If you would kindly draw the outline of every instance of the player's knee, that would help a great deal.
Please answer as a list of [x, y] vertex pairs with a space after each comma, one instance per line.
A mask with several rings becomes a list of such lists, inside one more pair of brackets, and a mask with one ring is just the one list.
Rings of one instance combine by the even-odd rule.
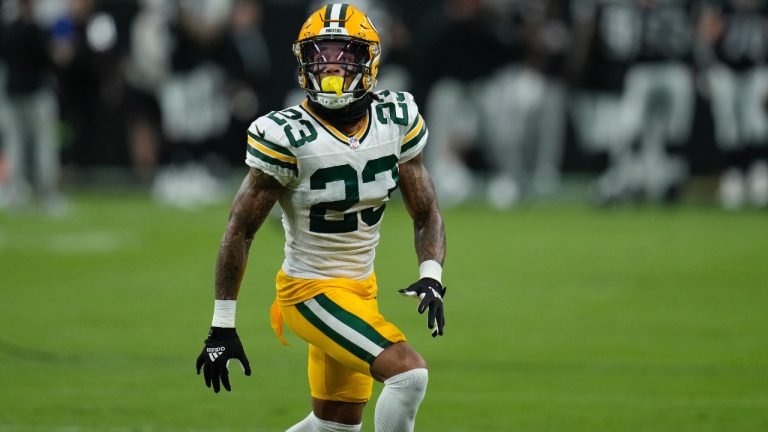
[[427, 364], [425, 360], [413, 347], [406, 343], [399, 343], [392, 346], [392, 355], [394, 358], [394, 362], [398, 369], [397, 373], [399, 373], [415, 369], [427, 369]]
[[419, 407], [426, 393], [428, 382], [428, 370], [423, 368], [417, 368], [396, 375], [384, 381], [385, 386], [377, 402], [376, 408], [375, 419], [378, 431], [380, 426], [389, 425], [388, 427], [381, 427], [382, 430], [413, 430], [413, 422]]
[[381, 353], [374, 361], [371, 366], [371, 372], [373, 377], [382, 382], [396, 375], [416, 369], [420, 369], [427, 370], [427, 363], [419, 353], [411, 346], [405, 342], [400, 342], [390, 346]]
[[386, 380], [385, 385], [390, 388], [396, 388], [405, 390], [415, 396], [418, 400], [420, 402], [426, 391], [428, 383], [428, 370], [425, 368], [416, 368], [396, 375]]

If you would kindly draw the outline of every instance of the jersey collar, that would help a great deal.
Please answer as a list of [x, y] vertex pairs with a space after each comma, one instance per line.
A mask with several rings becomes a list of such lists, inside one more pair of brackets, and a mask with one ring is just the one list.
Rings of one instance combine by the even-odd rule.
[[345, 145], [351, 147], [353, 142], [360, 143], [364, 140], [370, 129], [371, 123], [370, 106], [367, 110], [363, 120], [363, 124], [359, 131], [350, 136], [343, 133], [312, 111], [305, 99], [299, 106], [324, 129], [332, 136]]

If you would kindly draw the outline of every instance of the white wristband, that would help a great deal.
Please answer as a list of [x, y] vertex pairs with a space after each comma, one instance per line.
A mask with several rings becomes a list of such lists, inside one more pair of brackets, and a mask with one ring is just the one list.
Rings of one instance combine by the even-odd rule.
[[428, 277], [436, 280], [442, 284], [441, 278], [442, 274], [442, 266], [437, 261], [433, 260], [426, 260], [419, 265], [419, 270], [420, 278]]
[[236, 300], [220, 300], [216, 299], [215, 301], [213, 318], [212, 323], [212, 327], [231, 328], [235, 328]]

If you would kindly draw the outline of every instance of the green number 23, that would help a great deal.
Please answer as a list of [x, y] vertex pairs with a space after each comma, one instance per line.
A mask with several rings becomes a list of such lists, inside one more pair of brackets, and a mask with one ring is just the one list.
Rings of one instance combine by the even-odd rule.
[[[358, 174], [352, 166], [346, 164], [318, 169], [310, 178], [310, 190], [321, 190], [326, 189], [327, 184], [336, 181], [343, 181], [345, 193], [343, 199], [334, 201], [320, 202], [310, 207], [310, 231], [320, 233], [344, 233], [356, 231], [358, 227], [358, 212], [345, 213], [342, 219], [334, 220], [325, 219], [328, 210], [344, 213], [360, 201]], [[388, 189], [388, 196], [397, 188], [398, 178], [397, 155], [390, 155], [368, 161], [365, 165], [361, 176], [363, 183], [369, 183], [374, 181], [377, 174], [390, 171], [396, 186]], [[373, 226], [381, 220], [386, 203], [377, 208], [367, 208], [360, 211], [361, 219], [369, 226]]]

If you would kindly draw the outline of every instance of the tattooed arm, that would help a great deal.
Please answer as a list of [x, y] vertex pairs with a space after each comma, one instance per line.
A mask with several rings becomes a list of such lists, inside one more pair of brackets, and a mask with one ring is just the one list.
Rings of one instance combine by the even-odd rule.
[[283, 186], [272, 177], [256, 169], [252, 168], [242, 183], [236, 196], [230, 213], [226, 231], [221, 242], [216, 262], [215, 277], [215, 298], [219, 300], [236, 300], [246, 266], [248, 252], [255, 233], [262, 224], [283, 190]]
[[409, 161], [404, 163], [399, 166], [400, 187], [405, 204], [414, 224], [415, 247], [419, 264], [429, 260], [437, 261], [441, 266], [444, 262], [446, 250], [446, 241], [443, 221], [438, 206], [436, 195], [432, 181], [423, 163], [423, 154], [419, 155]]
[[217, 258], [215, 273], [215, 301], [213, 321], [203, 348], [196, 360], [196, 370], [198, 375], [203, 372], [205, 384], [218, 393], [222, 385], [226, 390], [231, 391], [228, 368], [229, 360], [236, 360], [240, 362], [246, 377], [252, 373], [249, 362], [235, 328], [235, 304], [246, 265], [248, 252], [255, 233], [264, 221], [283, 189], [279, 182], [270, 176], [256, 169], [251, 169], [243, 181], [234, 201], [225, 233], [221, 242]]
[[405, 203], [414, 224], [415, 247], [419, 264], [420, 279], [408, 287], [399, 291], [402, 294], [419, 299], [420, 303], [417, 310], [421, 313], [428, 309], [427, 325], [433, 336], [443, 335], [445, 323], [443, 300], [445, 289], [441, 284], [442, 266], [445, 258], [446, 244], [443, 220], [439, 210], [433, 183], [423, 163], [423, 156], [420, 154], [411, 160], [399, 165], [400, 186]]

